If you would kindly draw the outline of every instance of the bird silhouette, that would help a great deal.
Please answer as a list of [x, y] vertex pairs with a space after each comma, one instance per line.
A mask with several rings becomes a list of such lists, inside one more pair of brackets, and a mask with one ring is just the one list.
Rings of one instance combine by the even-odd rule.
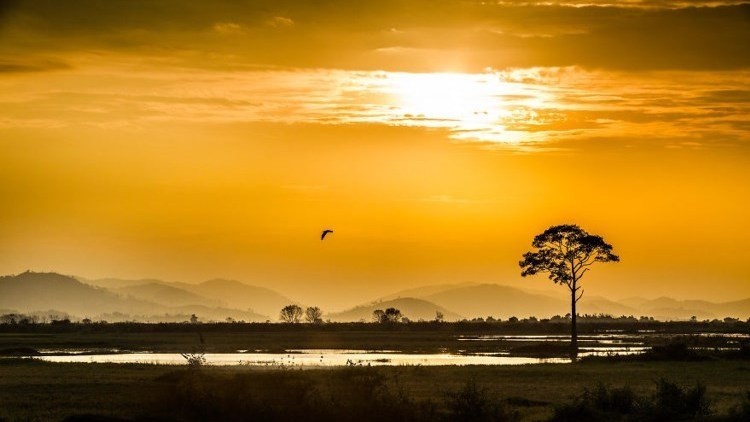
[[323, 241], [327, 234], [332, 233], [333, 233], [333, 230], [327, 229], [326, 229], [322, 232], [321, 237], [321, 241], [322, 239]]

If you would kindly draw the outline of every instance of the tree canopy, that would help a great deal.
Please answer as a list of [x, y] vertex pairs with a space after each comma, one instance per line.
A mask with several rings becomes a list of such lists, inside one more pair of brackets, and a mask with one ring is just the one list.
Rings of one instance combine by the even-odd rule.
[[303, 315], [303, 311], [301, 307], [295, 304], [291, 304], [284, 307], [280, 312], [280, 318], [283, 322], [290, 323], [299, 323]]
[[576, 225], [565, 224], [553, 226], [533, 238], [532, 246], [538, 250], [525, 253], [519, 264], [522, 270], [520, 274], [524, 277], [542, 272], [547, 272], [549, 277], [554, 283], [567, 285], [570, 289], [588, 270], [594, 262], [619, 262], [619, 257], [613, 253], [613, 247], [604, 241], [601, 236], [590, 234]]

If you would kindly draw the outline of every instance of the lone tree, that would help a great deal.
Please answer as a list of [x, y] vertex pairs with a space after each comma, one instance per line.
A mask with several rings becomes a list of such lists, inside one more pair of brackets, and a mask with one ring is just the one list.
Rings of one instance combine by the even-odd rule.
[[323, 323], [322, 316], [322, 312], [319, 307], [315, 306], [316, 307], [310, 307], [306, 308], [305, 313], [305, 320], [309, 323]]
[[280, 312], [280, 318], [283, 322], [290, 323], [300, 323], [303, 313], [303, 311], [301, 307], [297, 305], [292, 304], [284, 307]]
[[402, 317], [401, 311], [396, 308], [388, 308], [384, 311], [381, 309], [376, 309], [373, 313], [373, 318], [375, 322], [382, 323], [392, 323], [399, 322]]
[[589, 234], [576, 225], [557, 225], [549, 228], [534, 238], [532, 246], [538, 250], [525, 253], [520, 263], [522, 277], [536, 274], [540, 272], [546, 272], [553, 283], [567, 286], [571, 294], [571, 352], [576, 356], [578, 351], [577, 342], [576, 307], [584, 292], [578, 284], [591, 265], [597, 262], [619, 262], [619, 257], [612, 252], [612, 246], [604, 241], [601, 236]]

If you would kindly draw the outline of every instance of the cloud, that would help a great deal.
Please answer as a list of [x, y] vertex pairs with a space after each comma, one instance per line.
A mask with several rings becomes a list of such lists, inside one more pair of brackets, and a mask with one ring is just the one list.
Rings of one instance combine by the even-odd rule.
[[49, 59], [45, 60], [35, 60], [13, 61], [0, 59], [0, 73], [16, 73], [39, 72], [53, 71], [71, 69], [71, 65], [62, 61]]
[[509, 149], [529, 150], [578, 145], [581, 139], [642, 138], [659, 145], [694, 142], [710, 145], [750, 146], [750, 97], [742, 87], [750, 85], [750, 75], [740, 71], [709, 72], [681, 71], [639, 73], [590, 71], [580, 68], [541, 68], [492, 71], [481, 74], [428, 74], [327, 70], [269, 70], [223, 71], [195, 69], [163, 69], [157, 65], [135, 72], [118, 66], [80, 70], [79, 84], [72, 84], [71, 73], [28, 74], [0, 95], [0, 107], [4, 112], [3, 127], [24, 127], [54, 124], [68, 126], [84, 125], [106, 127], [171, 122], [202, 124], [221, 124], [245, 122], [334, 125], [380, 125], [442, 130], [455, 141], [492, 144]]
[[[357, 1], [331, 0], [313, 3], [301, 0], [240, 2], [228, 1], [186, 3], [178, 0], [132, 1], [125, 8], [122, 3], [83, 0], [75, 2], [36, 1], [14, 3], [4, 11], [0, 31], [0, 55], [76, 54], [82, 51], [98, 51], [108, 54], [139, 54], [148, 59], [172, 58], [182, 66], [207, 67], [236, 67], [252, 65], [345, 69], [422, 71], [454, 69], [477, 71], [485, 68], [578, 66], [636, 71], [662, 69], [683, 69], [718, 70], [750, 67], [750, 56], [744, 50], [750, 43], [750, 5], [731, 1], [659, 1], [607, 2], [597, 1], [531, 2], [432, 1], [420, 0]], [[229, 34], [234, 36], [231, 45], [221, 37]]]
[[230, 22], [222, 22], [216, 23], [213, 27], [214, 31], [223, 34], [236, 34], [244, 32], [242, 26], [236, 23]]
[[266, 21], [266, 24], [272, 27], [277, 28], [283, 28], [290, 27], [294, 26], [294, 22], [291, 18], [280, 16], [276, 16]]

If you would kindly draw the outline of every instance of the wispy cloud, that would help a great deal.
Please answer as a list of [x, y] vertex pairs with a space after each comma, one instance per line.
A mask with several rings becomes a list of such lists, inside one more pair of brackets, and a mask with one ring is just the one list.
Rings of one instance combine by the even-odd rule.
[[72, 66], [68, 63], [60, 60], [50, 59], [25, 59], [16, 61], [5, 59], [6, 60], [0, 59], [0, 74], [7, 73], [16, 73], [39, 72], [53, 71], [69, 69]]
[[584, 70], [580, 68], [537, 68], [487, 72], [479, 74], [378, 72], [324, 70], [219, 72], [190, 69], [164, 71], [157, 68], [133, 74], [119, 68], [86, 69], [87, 78], [101, 82], [93, 85], [86, 82], [60, 90], [70, 73], [51, 73], [44, 78], [17, 79], [0, 93], [0, 102], [5, 114], [4, 126], [27, 126], [33, 122], [54, 122], [58, 125], [127, 125], [160, 121], [181, 121], [197, 123], [263, 122], [337, 124], [375, 124], [445, 129], [457, 141], [489, 143], [510, 148], [531, 149], [573, 144], [583, 139], [624, 138], [651, 139], [655, 145], [696, 143], [706, 146], [713, 144], [750, 145], [750, 100], [744, 87], [750, 85], [750, 74], [746, 72], [655, 72], [634, 74]]
[[466, 70], [475, 72], [485, 68], [579, 66], [594, 68], [638, 70], [671, 69], [736, 69], [750, 66], [745, 46], [750, 44], [750, 27], [747, 23], [750, 4], [737, 1], [691, 1], [649, 0], [620, 2], [591, 0], [524, 2], [397, 0], [391, 2], [330, 0], [312, 3], [305, 0], [236, 2], [230, 1], [185, 3], [175, 0], [121, 3], [83, 0], [74, 2], [14, 2], [3, 12], [0, 30], [0, 55], [71, 54], [83, 51], [138, 54], [150, 60], [171, 59], [186, 67], [228, 69], [252, 65], [295, 67], [405, 71]]

